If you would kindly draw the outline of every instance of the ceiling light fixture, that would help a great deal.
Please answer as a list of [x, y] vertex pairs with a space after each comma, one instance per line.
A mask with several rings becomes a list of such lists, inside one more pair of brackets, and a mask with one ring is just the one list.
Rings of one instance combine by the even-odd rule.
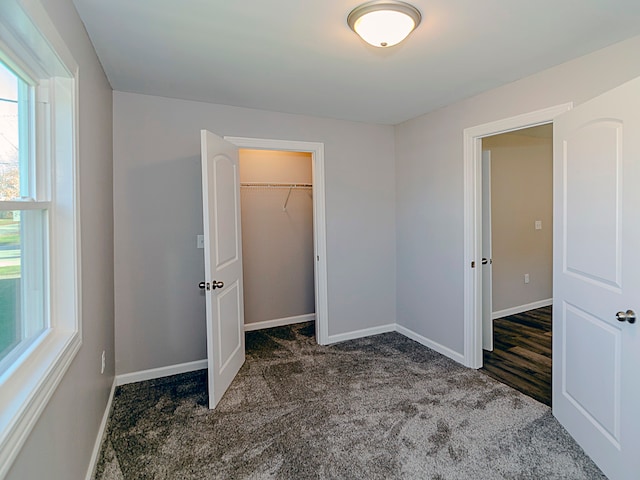
[[389, 0], [367, 2], [357, 7], [348, 14], [347, 22], [351, 29], [368, 43], [376, 47], [388, 47], [398, 44], [408, 36], [421, 22], [421, 15], [418, 9], [405, 2]]

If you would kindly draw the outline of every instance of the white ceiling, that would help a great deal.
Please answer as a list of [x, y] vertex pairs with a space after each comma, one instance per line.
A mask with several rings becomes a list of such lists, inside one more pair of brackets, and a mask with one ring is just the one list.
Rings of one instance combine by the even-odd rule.
[[366, 45], [346, 25], [347, 14], [362, 1], [348, 0], [73, 0], [92, 40], [112, 87], [116, 90], [285, 112], [394, 125], [464, 98], [517, 79], [622, 40], [640, 34], [640, 0], [413, 0], [413, 4], [422, 12], [423, 21], [404, 43], [384, 50]]

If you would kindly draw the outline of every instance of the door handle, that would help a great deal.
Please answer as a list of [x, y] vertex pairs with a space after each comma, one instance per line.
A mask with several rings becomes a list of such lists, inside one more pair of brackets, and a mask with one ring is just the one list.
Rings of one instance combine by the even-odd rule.
[[200, 282], [198, 285], [200, 289], [213, 290], [217, 288], [223, 288], [225, 284], [221, 281], [213, 281], [211, 282]]
[[636, 319], [636, 315], [634, 311], [632, 310], [628, 310], [625, 312], [621, 311], [617, 312], [616, 317], [618, 321], [622, 322], [626, 321], [631, 324], [635, 323]]
[[485, 265], [488, 263], [490, 263], [490, 261], [486, 258], [482, 258], [482, 264]]

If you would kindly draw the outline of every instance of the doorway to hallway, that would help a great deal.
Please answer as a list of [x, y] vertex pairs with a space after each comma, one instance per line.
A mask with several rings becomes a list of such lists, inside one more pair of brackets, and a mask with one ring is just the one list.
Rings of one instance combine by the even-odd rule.
[[498, 379], [544, 403], [551, 405], [551, 321], [553, 238], [552, 224], [553, 196], [553, 129], [550, 123], [482, 138], [482, 261], [479, 266], [482, 270], [483, 358], [484, 369]]

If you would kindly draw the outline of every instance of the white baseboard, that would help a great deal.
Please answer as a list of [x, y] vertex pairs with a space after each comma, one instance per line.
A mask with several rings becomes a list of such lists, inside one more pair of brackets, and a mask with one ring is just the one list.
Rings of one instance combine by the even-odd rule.
[[381, 326], [365, 329], [338, 335], [329, 336], [329, 340], [328, 344], [336, 343], [359, 338], [395, 331], [459, 363], [465, 366], [464, 359], [464, 355], [454, 351], [451, 349], [418, 334], [407, 328], [397, 324], [389, 324]]
[[331, 344], [364, 337], [395, 331], [397, 326], [394, 323], [385, 325], [349, 332], [342, 334], [332, 335], [328, 336], [327, 341], [327, 345]]
[[[464, 356], [440, 344], [420, 335], [405, 327], [394, 323], [335, 335], [329, 335], [327, 345], [341, 342], [395, 331], [464, 365]], [[164, 377], [177, 374], [190, 372], [207, 368], [207, 359], [197, 361], [124, 374], [117, 375], [113, 384], [117, 386]], [[274, 320], [278, 322], [285, 320], [290, 322], [271, 326], [277, 326], [300, 322], [309, 321], [306, 316], [290, 317], [286, 319]], [[253, 325], [263, 325], [252, 329], [265, 328], [271, 328], [264, 325], [268, 322], [261, 322]], [[301, 320], [298, 321], [290, 321], [297, 318]]]
[[538, 308], [545, 307], [553, 304], [553, 299], [549, 298], [535, 302], [506, 309], [498, 311], [492, 313], [492, 319], [496, 319], [524, 312]]
[[164, 377], [172, 375], [190, 372], [207, 368], [207, 359], [197, 361], [163, 367], [136, 372], [118, 375], [116, 377], [116, 383], [118, 386], [127, 384]]
[[396, 331], [401, 334], [451, 359], [465, 366], [464, 355], [454, 351], [417, 333], [401, 325], [396, 325]]
[[114, 378], [107, 403], [99, 429], [97, 435], [90, 461], [86, 476], [86, 480], [92, 480], [94, 475], [102, 445], [108, 421], [111, 411], [116, 385], [116, 379]]
[[251, 331], [276, 327], [299, 323], [302, 323], [311, 321], [315, 321], [316, 317], [314, 313], [302, 315], [269, 320], [246, 324], [244, 326], [244, 331]]

